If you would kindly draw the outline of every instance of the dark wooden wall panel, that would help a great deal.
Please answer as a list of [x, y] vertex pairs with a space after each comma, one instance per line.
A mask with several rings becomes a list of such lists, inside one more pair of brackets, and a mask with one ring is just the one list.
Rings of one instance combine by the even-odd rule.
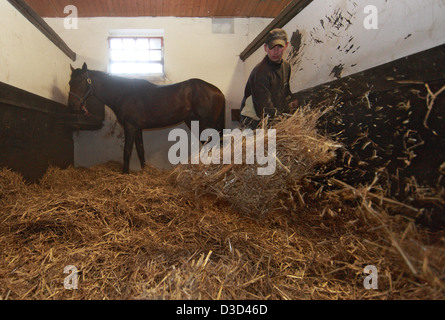
[[74, 146], [72, 136], [72, 131], [60, 125], [48, 114], [37, 111], [19, 108], [10, 105], [0, 104], [0, 166], [9, 168], [21, 173], [28, 182], [36, 182], [43, 176], [50, 165], [65, 168], [73, 163], [74, 155]]
[[[329, 178], [334, 178], [354, 186], [370, 186], [378, 177], [377, 184], [383, 187], [385, 191], [384, 196], [395, 198], [419, 210], [417, 214], [410, 213], [413, 217], [426, 224], [435, 227], [440, 226], [445, 227], [445, 205], [443, 192], [445, 185], [445, 44], [338, 80], [296, 93], [294, 97], [300, 104], [323, 108], [332, 107], [321, 119], [319, 126], [320, 131], [326, 134], [335, 135], [344, 146], [337, 154], [337, 161], [331, 164], [324, 172], [330, 172]], [[434, 104], [426, 98], [435, 96]], [[436, 189], [438, 194], [431, 195]]]
[[74, 114], [64, 105], [14, 87], [0, 82], [0, 167], [7, 167], [22, 174], [27, 182], [37, 182], [45, 173], [50, 165], [65, 168], [74, 162], [74, 144], [72, 135], [75, 130], [96, 130], [102, 126], [103, 116], [99, 115], [87, 117], [81, 114]]

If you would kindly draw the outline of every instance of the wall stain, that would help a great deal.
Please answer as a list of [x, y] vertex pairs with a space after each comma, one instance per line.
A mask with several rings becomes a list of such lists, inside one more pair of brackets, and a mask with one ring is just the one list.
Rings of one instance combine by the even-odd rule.
[[[344, 13], [341, 8], [336, 8], [331, 15], [326, 15], [325, 18], [320, 20], [320, 25], [313, 28], [310, 32], [310, 39], [316, 44], [320, 44], [324, 43], [328, 40], [330, 40], [343, 37], [345, 31], [347, 31], [352, 24], [353, 26], [353, 21], [357, 12], [355, 11], [351, 12], [346, 9]], [[353, 6], [356, 6], [355, 1]]]
[[[360, 48], [350, 30], [350, 27], [357, 23], [362, 23], [356, 19], [359, 17], [361, 9], [354, 0], [349, 0], [348, 3], [333, 8], [331, 12], [320, 19], [316, 20], [312, 28], [304, 29], [297, 29], [292, 35], [290, 42], [290, 47], [287, 58], [292, 67], [292, 73], [297, 72], [302, 70], [303, 60], [313, 61], [313, 66], [318, 69], [321, 64], [337, 61], [329, 76], [340, 79], [344, 70], [345, 64], [341, 63], [341, 57], [347, 55], [355, 54]], [[330, 61], [316, 61], [305, 53], [308, 50], [324, 50], [325, 46], [336, 48], [338, 54], [334, 56], [330, 57]]]
[[287, 56], [286, 60], [290, 63], [293, 68], [297, 69], [301, 61], [304, 46], [303, 37], [302, 33], [298, 30], [296, 30], [292, 35], [291, 39], [290, 40], [290, 49]]
[[336, 65], [332, 70], [330, 74], [331, 75], [335, 75], [333, 76], [337, 78], [338, 79], [340, 79], [342, 77], [342, 73], [344, 68], [344, 64], [338, 64], [340, 65]]

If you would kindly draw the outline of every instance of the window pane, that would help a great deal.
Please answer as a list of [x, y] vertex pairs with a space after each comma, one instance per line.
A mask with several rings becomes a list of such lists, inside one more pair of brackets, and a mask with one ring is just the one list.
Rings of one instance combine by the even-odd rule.
[[158, 74], [164, 73], [163, 72], [163, 68], [162, 64], [150, 63], [149, 66], [149, 73]]
[[123, 39], [123, 45], [124, 49], [129, 50], [134, 50], [135, 48], [135, 39]]
[[136, 63], [129, 63], [127, 67], [126, 73], [135, 74], [141, 73], [139, 71], [139, 65]]
[[110, 68], [111, 73], [116, 74], [163, 74], [163, 68], [162, 64], [150, 63], [138, 63], [118, 62], [116, 63], [112, 63]]
[[114, 61], [122, 61], [123, 59], [123, 51], [121, 50], [112, 50], [110, 54], [111, 60]]
[[118, 38], [112, 38], [114, 39], [110, 39], [110, 48], [113, 49], [122, 49], [122, 40]]
[[152, 38], [154, 39], [150, 39], [150, 49], [161, 49], [162, 47], [162, 43], [161, 39], [157, 38]]
[[150, 74], [150, 64], [148, 63], [141, 63], [140, 65], [139, 63], [139, 67], [138, 69], [139, 73], [144, 74]]
[[161, 61], [162, 59], [162, 51], [160, 50], [151, 50], [150, 53], [150, 60], [153, 61]]
[[111, 66], [110, 71], [111, 69], [111, 73], [116, 74], [120, 74], [124, 73], [125, 69], [125, 63], [112, 63]]
[[144, 51], [140, 51], [142, 50], [136, 52], [136, 60], [139, 61], [149, 61], [150, 59], [150, 55], [148, 50]]
[[148, 50], [149, 48], [149, 39], [145, 38], [141, 38], [136, 40], [136, 49], [143, 50]]
[[121, 60], [128, 61], [132, 61], [136, 60], [136, 55], [135, 51], [130, 50], [127, 50], [123, 51], [123, 59]]

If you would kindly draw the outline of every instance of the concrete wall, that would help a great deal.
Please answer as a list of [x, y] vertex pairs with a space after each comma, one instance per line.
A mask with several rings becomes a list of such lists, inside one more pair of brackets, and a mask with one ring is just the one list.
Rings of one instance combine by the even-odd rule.
[[[335, 0], [329, 1], [315, 0], [284, 27], [290, 37], [292, 44], [286, 58], [291, 62], [293, 69], [291, 81], [291, 90], [295, 92], [321, 84], [383, 64], [445, 43], [445, 1], [437, 0], [409, 0], [397, 1], [375, 0]], [[371, 15], [363, 11], [368, 4], [377, 7], [378, 29], [366, 29], [363, 22]], [[261, 48], [246, 61], [246, 78], [255, 65], [264, 55], [264, 50]]]
[[[234, 19], [234, 32], [229, 34], [212, 32], [212, 19], [206, 18], [142, 17], [140, 18], [79, 18], [77, 30], [68, 30], [64, 28], [64, 19], [45, 19], [49, 24], [78, 56], [75, 67], [80, 67], [85, 61], [89, 68], [106, 72], [108, 59], [107, 42], [110, 30], [123, 29], [163, 29], [165, 38], [165, 79], [158, 79], [157, 83], [164, 84], [179, 82], [191, 78], [200, 78], [217, 86], [225, 94], [227, 102], [226, 119], [226, 127], [234, 125], [230, 120], [230, 112], [232, 108], [238, 109], [242, 100], [245, 83], [244, 64], [239, 58], [240, 52], [270, 23], [271, 19], [253, 19], [238, 18]], [[97, 131], [76, 133], [74, 137], [75, 143], [75, 165], [80, 166], [91, 166], [112, 160], [122, 162], [124, 141], [123, 129], [116, 121], [114, 114], [107, 107], [105, 124], [102, 130]], [[144, 131], [144, 138], [147, 162], [161, 168], [170, 168], [167, 156], [168, 150], [171, 145], [167, 140], [169, 129]], [[138, 170], [139, 166], [135, 152], [132, 157], [131, 170]], [[180, 127], [186, 129], [185, 124]]]
[[0, 81], [5, 83], [52, 100], [66, 104], [69, 88], [68, 84], [70, 75], [68, 71], [71, 60], [61, 51], [12, 6], [8, 1], [0, 1]]

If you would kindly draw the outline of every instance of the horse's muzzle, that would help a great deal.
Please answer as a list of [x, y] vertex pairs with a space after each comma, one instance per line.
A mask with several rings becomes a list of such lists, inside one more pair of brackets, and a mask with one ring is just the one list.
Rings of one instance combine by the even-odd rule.
[[87, 93], [83, 96], [85, 97], [80, 97], [80, 96], [70, 91], [69, 94], [71, 96], [79, 100], [80, 104], [80, 109], [84, 111], [86, 116], [90, 116], [91, 115], [88, 110], [86, 106], [86, 100], [92, 92], [91, 93], [91, 89], [89, 89]]

